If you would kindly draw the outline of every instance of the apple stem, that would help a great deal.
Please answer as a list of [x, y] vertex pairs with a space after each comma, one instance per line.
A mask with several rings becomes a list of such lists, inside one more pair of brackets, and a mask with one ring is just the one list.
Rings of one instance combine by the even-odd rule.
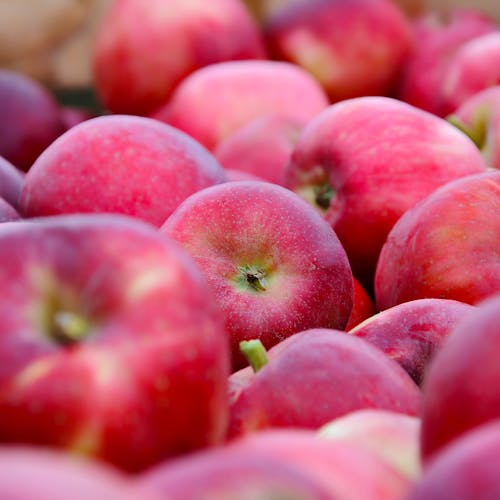
[[239, 345], [240, 346], [240, 350], [247, 360], [255, 373], [256, 373], [264, 366], [268, 363], [267, 351], [259, 339], [255, 339], [247, 341], [241, 341]]
[[64, 345], [72, 344], [82, 339], [88, 331], [88, 323], [80, 316], [74, 313], [66, 311], [58, 311], [53, 318], [53, 324], [52, 335], [57, 341]]
[[325, 184], [317, 187], [315, 191], [315, 201], [318, 206], [325, 210], [327, 210], [330, 206], [331, 201], [334, 195], [334, 191], [329, 184]]
[[243, 279], [243, 281], [247, 286], [256, 291], [260, 292], [266, 290], [267, 281], [265, 271], [255, 266], [249, 265], [237, 267]]

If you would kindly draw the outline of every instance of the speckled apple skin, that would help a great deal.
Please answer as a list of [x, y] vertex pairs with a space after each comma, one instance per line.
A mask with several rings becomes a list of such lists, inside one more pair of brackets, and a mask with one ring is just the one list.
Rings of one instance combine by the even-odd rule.
[[[239, 341], [259, 338], [267, 349], [287, 337], [306, 328], [323, 327], [342, 329], [347, 322], [353, 301], [353, 279], [346, 255], [333, 230], [310, 206], [289, 190], [274, 184], [255, 181], [242, 181], [223, 184], [202, 190], [184, 201], [160, 230], [181, 244], [194, 259], [209, 281], [216, 300], [224, 314], [231, 343], [235, 368], [246, 364], [239, 350]], [[240, 288], [235, 281], [239, 266], [256, 265], [266, 270], [268, 281], [266, 290], [258, 292]]]
[[[227, 379], [229, 372], [229, 350], [221, 316], [209, 298], [207, 284], [191, 259], [179, 248], [152, 227], [127, 217], [112, 215], [71, 215], [0, 224], [0, 278], [4, 284], [0, 306], [0, 442], [52, 446], [104, 460], [129, 471], [140, 470], [163, 459], [220, 442], [224, 436], [227, 419]], [[59, 310], [76, 312], [88, 323], [89, 329], [82, 340], [65, 346], [51, 336], [45, 313], [56, 302]]]

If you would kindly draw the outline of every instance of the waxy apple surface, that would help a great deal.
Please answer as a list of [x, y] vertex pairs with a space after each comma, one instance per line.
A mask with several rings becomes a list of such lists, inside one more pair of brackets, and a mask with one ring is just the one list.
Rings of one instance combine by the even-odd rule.
[[43, 218], [32, 221], [12, 222], [0, 224], [0, 276], [3, 286], [0, 305], [0, 442], [50, 446], [98, 458], [130, 471], [140, 470], [163, 459], [220, 442], [225, 434], [227, 418], [227, 379], [229, 372], [229, 350], [221, 316], [210, 299], [207, 284], [191, 259], [176, 245], [150, 226], [128, 217], [112, 215], [74, 215]]

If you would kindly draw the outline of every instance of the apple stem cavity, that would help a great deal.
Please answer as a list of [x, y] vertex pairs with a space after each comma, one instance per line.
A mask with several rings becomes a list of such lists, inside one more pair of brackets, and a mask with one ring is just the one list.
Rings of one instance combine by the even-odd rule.
[[266, 274], [264, 270], [256, 266], [250, 265], [246, 265], [238, 267], [239, 275], [238, 282], [243, 285], [247, 288], [251, 290], [261, 292], [266, 290], [267, 284]]
[[268, 363], [267, 351], [259, 339], [255, 339], [247, 341], [241, 341], [239, 345], [241, 353], [243, 354], [249, 363], [255, 373], [256, 373], [264, 366]]
[[334, 191], [329, 184], [323, 184], [315, 188], [315, 201], [318, 206], [326, 211], [330, 206], [331, 201], [334, 195]]
[[67, 311], [59, 311], [54, 314], [52, 323], [51, 334], [56, 341], [63, 345], [71, 345], [83, 339], [86, 335], [89, 329], [88, 323], [80, 315]]

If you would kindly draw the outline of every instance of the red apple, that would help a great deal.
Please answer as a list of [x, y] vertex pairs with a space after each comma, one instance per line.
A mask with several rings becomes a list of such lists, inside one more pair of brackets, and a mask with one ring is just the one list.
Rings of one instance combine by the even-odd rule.
[[290, 119], [300, 122], [306, 122], [328, 106], [327, 98], [317, 81], [305, 71], [298, 67], [289, 63], [273, 61], [233, 61], [210, 65], [194, 72], [179, 85], [169, 101], [152, 116], [186, 132], [211, 150], [232, 133], [256, 118], [271, 114], [280, 114]]
[[465, 434], [438, 453], [435, 458], [428, 463], [421, 478], [416, 484], [408, 496], [408, 500], [452, 499], [469, 500], [484, 500], [500, 498], [500, 483], [498, 479], [498, 471], [500, 467], [500, 420], [482, 425], [476, 429]]
[[188, 136], [172, 127], [149, 118], [121, 115], [99, 117], [83, 122], [67, 131], [42, 154], [25, 178], [21, 199], [21, 211], [27, 217], [80, 212], [110, 212], [130, 215], [160, 226], [184, 198], [200, 189], [226, 180], [224, 171], [211, 154]]
[[348, 322], [345, 327], [345, 331], [349, 331], [360, 323], [374, 315], [376, 312], [375, 304], [372, 298], [362, 286], [358, 280], [354, 279], [354, 288], [353, 307], [350, 314]]
[[34, 80], [21, 74], [3, 69], [0, 73], [0, 155], [20, 169], [28, 170], [40, 154], [48, 146], [62, 133], [64, 129], [59, 111], [59, 106], [49, 90]]
[[450, 332], [463, 317], [474, 310], [474, 306], [453, 300], [431, 298], [414, 300], [399, 304], [373, 316], [349, 331], [350, 334], [368, 341], [380, 349], [388, 356], [399, 363], [420, 386], [426, 369], [433, 356]]
[[420, 419], [415, 416], [406, 415], [398, 412], [376, 409], [364, 409], [349, 413], [342, 417], [336, 418], [319, 429], [318, 434], [326, 439], [351, 443], [375, 453], [413, 481], [420, 477], [421, 472], [419, 435], [420, 429]]
[[317, 429], [334, 419], [356, 410], [367, 408], [379, 408], [414, 415], [418, 413], [420, 401], [420, 390], [402, 368], [369, 343], [337, 330], [323, 329], [313, 329], [298, 333], [284, 340], [270, 350], [268, 363], [254, 344], [242, 344], [242, 349], [248, 349], [252, 366], [233, 373], [229, 380], [230, 407], [229, 438], [272, 427], [291, 427]]
[[284, 171], [288, 163], [303, 124], [296, 120], [279, 115], [267, 115], [256, 119], [232, 133], [218, 144], [214, 151], [214, 155], [225, 169], [238, 170], [255, 175], [270, 182], [283, 185], [284, 179]]
[[66, 500], [70, 499], [75, 500], [150, 500], [160, 498], [140, 488], [130, 479], [110, 467], [94, 462], [83, 460], [62, 452], [52, 451], [31, 447], [4, 446], [0, 448], [0, 499], [5, 500]]
[[423, 400], [421, 446], [423, 455], [425, 459], [438, 452], [448, 443], [455, 440], [465, 432], [490, 420], [500, 418], [500, 395], [497, 388], [500, 383], [500, 368], [498, 362], [500, 350], [500, 292], [481, 303], [457, 325], [436, 355], [430, 365], [423, 387]]
[[128, 471], [136, 471], [152, 465], [163, 459], [220, 442], [225, 435], [227, 416], [228, 345], [219, 311], [215, 309], [205, 281], [194, 263], [185, 253], [151, 226], [125, 216], [93, 214], [40, 218], [35, 221], [0, 223], [0, 276], [3, 286], [0, 305], [0, 442], [50, 446], [102, 459]]
[[0, 197], [0, 223], [5, 222], [19, 220], [21, 217], [17, 212], [7, 201]]
[[322, 327], [341, 328], [345, 326], [352, 307], [353, 291], [352, 275], [344, 250], [332, 229], [314, 210], [296, 195], [283, 187], [266, 182], [241, 181], [227, 183], [202, 190], [186, 199], [162, 226], [161, 231], [181, 244], [194, 259], [209, 281], [215, 300], [223, 311], [232, 348], [234, 367], [240, 367], [246, 363], [239, 350], [239, 341], [259, 338], [268, 349], [286, 337], [307, 328]]
[[94, 85], [105, 106], [114, 113], [149, 114], [168, 100], [175, 87], [190, 73], [200, 68], [220, 61], [261, 58], [265, 57], [265, 50], [261, 34], [252, 18], [240, 0], [127, 0], [118, 0], [112, 4], [98, 31], [94, 51]]
[[390, 0], [311, 0], [291, 3], [277, 10], [267, 20], [264, 27], [267, 42], [270, 52], [275, 58], [295, 63], [314, 75], [323, 86], [333, 102], [364, 95], [384, 95], [390, 92], [406, 57], [413, 43], [410, 22], [396, 4]]
[[451, 299], [473, 304], [500, 290], [500, 199], [500, 170], [471, 176], [453, 181], [441, 187], [403, 215], [392, 229], [380, 254], [375, 277], [375, 296], [379, 310], [387, 309], [403, 302], [423, 298], [436, 298]]
[[8, 202], [14, 207], [18, 208], [23, 183], [24, 181], [24, 174], [2, 157], [0, 155], [0, 197], [4, 198]]
[[486, 166], [478, 149], [470, 140], [444, 120], [407, 104], [390, 98], [377, 96], [351, 99], [332, 105], [309, 122], [301, 133], [286, 172], [286, 185], [313, 205], [333, 227], [348, 254], [354, 275], [370, 293], [373, 288], [373, 276], [380, 251], [392, 227], [404, 212], [445, 183], [467, 175], [486, 171]]

